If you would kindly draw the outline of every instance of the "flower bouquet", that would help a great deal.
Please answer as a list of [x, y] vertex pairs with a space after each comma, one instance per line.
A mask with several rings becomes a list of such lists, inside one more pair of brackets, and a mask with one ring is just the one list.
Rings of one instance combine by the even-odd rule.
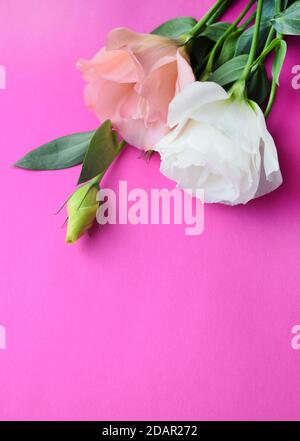
[[[30, 152], [14, 165], [33, 170], [50, 170], [67, 168], [83, 163], [76, 189], [66, 202], [68, 217], [66, 242], [73, 243], [94, 224], [100, 202], [97, 196], [103, 176], [127, 142], [149, 155], [158, 151], [161, 159], [160, 171], [176, 183], [178, 187], [197, 196], [197, 190], [203, 189], [205, 203], [245, 204], [252, 199], [273, 191], [281, 185], [282, 179], [275, 143], [266, 126], [266, 119], [272, 109], [287, 48], [285, 35], [300, 35], [300, 1], [278, 0], [250, 0], [232, 23], [221, 19], [234, 0], [218, 0], [199, 21], [191, 17], [178, 17], [160, 25], [149, 34], [140, 34], [124, 28], [113, 29], [108, 35], [105, 46], [90, 60], [80, 59], [77, 64], [85, 82], [84, 96], [86, 106], [94, 112], [102, 124], [94, 131], [74, 134], [54, 140]], [[269, 55], [273, 56], [271, 73], [267, 73], [266, 62]]]

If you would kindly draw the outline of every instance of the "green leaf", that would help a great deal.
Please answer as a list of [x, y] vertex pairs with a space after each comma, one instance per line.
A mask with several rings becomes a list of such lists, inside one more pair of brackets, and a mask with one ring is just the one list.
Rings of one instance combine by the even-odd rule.
[[194, 18], [190, 17], [177, 17], [166, 22], [161, 25], [155, 29], [150, 33], [154, 34], [159, 35], [175, 39], [186, 33], [190, 32], [193, 27], [198, 23]]
[[220, 22], [209, 25], [206, 28], [200, 35], [206, 37], [211, 40], [217, 42], [220, 38], [227, 30], [230, 26], [230, 23], [224, 22]]
[[264, 0], [263, 5], [262, 16], [262, 20], [269, 20], [274, 17], [276, 9], [276, 0]]
[[272, 73], [273, 79], [279, 87], [279, 79], [280, 75], [286, 55], [287, 51], [287, 45], [285, 41], [284, 40], [280, 40], [280, 42], [277, 47], [275, 53], [275, 55], [272, 67]]
[[217, 60], [217, 66], [220, 66], [228, 61], [234, 57], [235, 52], [237, 43], [242, 32], [243, 31], [237, 30], [228, 36], [224, 43], [221, 51], [219, 56]]
[[270, 82], [265, 66], [261, 63], [255, 71], [250, 77], [247, 84], [247, 95], [249, 99], [255, 102], [260, 105], [264, 102], [270, 91]]
[[[263, 5], [262, 16], [262, 20], [271, 20], [276, 14], [276, 0], [264, 0]], [[286, 9], [290, 4], [296, 1], [297, 0], [281, 0], [281, 4], [280, 7], [282, 11]]]
[[271, 20], [271, 22], [276, 31], [282, 34], [287, 35], [300, 35], [300, 0], [294, 2], [291, 6]]
[[234, 58], [224, 64], [216, 70], [211, 74], [208, 80], [215, 82], [222, 86], [234, 82], [239, 79], [243, 71], [248, 59], [248, 55], [244, 54]]
[[87, 151], [85, 155], [81, 172], [78, 182], [80, 184], [89, 180], [104, 172], [115, 158], [118, 152], [118, 147], [119, 145], [116, 132], [112, 130], [111, 121], [107, 120], [97, 129], [91, 140]]
[[[236, 46], [235, 56], [241, 55], [242, 54], [249, 53], [251, 47], [255, 25], [254, 25], [244, 31], [240, 37], [238, 42]], [[260, 53], [262, 50], [266, 40], [268, 34], [271, 27], [269, 21], [262, 21], [260, 29], [260, 34], [259, 39], [258, 48], [257, 52]]]
[[85, 154], [89, 144], [95, 132], [91, 130], [90, 132], [86, 132], [69, 135], [56, 139], [33, 150], [28, 153], [14, 164], [15, 166], [26, 169], [35, 170], [55, 170], [68, 168], [82, 163]]
[[283, 3], [283, 7], [281, 9], [283, 10], [287, 8], [289, 6], [297, 1], [298, 0], [284, 0]]

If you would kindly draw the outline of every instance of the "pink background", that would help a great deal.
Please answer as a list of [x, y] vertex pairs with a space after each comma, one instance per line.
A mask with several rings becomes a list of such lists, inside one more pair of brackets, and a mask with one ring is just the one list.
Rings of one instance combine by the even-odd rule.
[[[12, 163], [30, 149], [61, 135], [96, 128], [97, 120], [84, 108], [82, 96], [83, 83], [74, 65], [78, 57], [91, 57], [103, 44], [106, 33], [115, 26], [127, 26], [146, 33], [165, 20], [177, 15], [193, 15], [198, 18], [213, 1], [179, 0], [167, 1], [113, 0], [0, 0], [0, 63], [7, 68], [7, 90], [0, 90], [1, 185], [0, 272], [0, 323], [7, 329], [7, 350], [0, 350], [0, 419], [300, 419], [300, 352], [291, 348], [291, 328], [300, 322], [300, 180], [299, 115], [300, 91], [291, 89], [292, 66], [300, 63], [297, 39], [291, 39], [277, 103], [268, 123], [277, 143], [285, 184], [273, 194], [240, 207], [232, 208], [219, 205], [206, 206], [204, 235], [197, 237], [186, 237], [182, 226], [107, 226], [71, 246], [64, 245], [64, 214], [55, 217], [54, 213], [73, 189], [80, 169], [52, 172], [29, 172], [11, 167]], [[105, 181], [106, 187], [117, 188], [119, 179], [127, 179], [129, 188], [173, 187], [172, 183], [160, 175], [158, 157], [146, 164], [134, 148], [128, 147], [117, 161]]]

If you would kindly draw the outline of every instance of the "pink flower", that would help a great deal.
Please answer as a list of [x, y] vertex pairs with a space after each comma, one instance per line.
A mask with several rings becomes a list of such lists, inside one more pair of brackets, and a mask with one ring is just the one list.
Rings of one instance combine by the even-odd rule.
[[114, 127], [127, 142], [144, 150], [150, 149], [167, 133], [167, 116], [169, 104], [173, 97], [187, 85], [195, 81], [192, 69], [188, 61], [188, 57], [183, 48], [179, 48], [175, 41], [157, 35], [141, 34], [133, 32], [124, 28], [120, 28], [111, 31], [108, 36], [106, 46], [102, 49], [90, 60], [79, 60], [78, 65], [87, 84], [85, 88], [85, 104], [94, 111], [100, 120], [110, 119]]

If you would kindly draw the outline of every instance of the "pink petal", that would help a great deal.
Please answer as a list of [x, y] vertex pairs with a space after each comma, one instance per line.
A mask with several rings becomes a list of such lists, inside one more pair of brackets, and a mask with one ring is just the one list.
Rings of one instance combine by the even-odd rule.
[[127, 119], [143, 119], [146, 112], [147, 107], [147, 103], [145, 99], [140, 95], [134, 87], [126, 96], [120, 104], [119, 109], [119, 117]]
[[174, 98], [177, 76], [177, 63], [175, 61], [170, 63], [161, 65], [159, 68], [151, 72], [144, 82], [141, 94], [147, 100], [148, 106], [148, 110], [145, 116], [146, 122], [149, 123], [159, 121], [166, 123], [169, 103]]
[[120, 119], [113, 122], [114, 127], [118, 130], [120, 134], [129, 144], [139, 148], [146, 151], [152, 149], [157, 142], [166, 134], [167, 130], [165, 126], [162, 122], [158, 122], [150, 125], [146, 127], [143, 119]]
[[76, 64], [83, 74], [84, 79], [87, 81], [93, 81], [100, 77], [104, 79], [115, 81], [121, 83], [133, 83], [139, 80], [143, 75], [141, 67], [133, 55], [129, 51], [125, 50], [106, 51], [105, 49], [101, 49], [91, 60], [78, 60], [80, 61]]
[[135, 33], [125, 28], [118, 28], [111, 31], [108, 36], [106, 47], [108, 50], [124, 48], [128, 48], [134, 55], [142, 67], [145, 73], [148, 74], [155, 63], [162, 57], [169, 56], [176, 57], [177, 47], [175, 42], [167, 38], [156, 35]]
[[97, 117], [101, 120], [110, 119], [114, 119], [117, 115], [119, 103], [125, 98], [128, 94], [132, 88], [132, 85], [128, 84], [117, 83], [106, 80], [99, 78], [97, 81], [87, 84], [84, 89], [85, 103], [88, 107], [96, 113]]
[[176, 87], [176, 93], [182, 92], [180, 91], [189, 84], [195, 82], [195, 77], [192, 69], [186, 58], [184, 58], [178, 49], [177, 54], [177, 67], [178, 75]]

